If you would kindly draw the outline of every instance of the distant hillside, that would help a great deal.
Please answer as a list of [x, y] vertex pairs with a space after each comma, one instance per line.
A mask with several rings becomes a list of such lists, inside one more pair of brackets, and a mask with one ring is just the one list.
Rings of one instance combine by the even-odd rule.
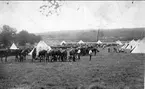
[[[125, 28], [121, 29], [100, 29], [98, 33], [98, 30], [94, 29], [86, 30], [73, 30], [69, 31], [71, 30], [65, 31], [52, 31], [44, 33], [40, 33], [37, 35], [41, 35], [44, 40], [49, 40], [47, 39], [51, 40], [49, 39], [54, 40], [67, 40], [76, 41], [80, 40], [87, 41], [97, 41], [97, 39], [99, 39], [105, 41], [112, 41], [121, 40], [125, 41], [134, 39], [137, 40], [135, 39], [140, 39], [144, 37], [145, 37], [145, 28]], [[99, 36], [98, 34], [99, 32]]]

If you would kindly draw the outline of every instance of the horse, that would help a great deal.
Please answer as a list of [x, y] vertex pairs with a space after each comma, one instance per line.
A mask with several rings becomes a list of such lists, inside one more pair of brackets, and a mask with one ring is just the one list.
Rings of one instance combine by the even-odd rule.
[[67, 61], [67, 51], [66, 50], [62, 50], [60, 55], [61, 57], [61, 61], [64, 61], [62, 62]]
[[20, 54], [22, 50], [23, 49], [15, 49], [17, 50], [8, 49], [8, 55], [6, 56], [15, 56], [15, 61], [21, 61], [20, 58]]
[[69, 61], [71, 61], [71, 60], [75, 62], [76, 60], [76, 56], [77, 52], [76, 49], [71, 49], [69, 55], [70, 53]]
[[100, 51], [96, 48], [92, 48], [92, 52], [96, 55], [97, 51], [98, 52]]
[[21, 54], [22, 49], [18, 49], [14, 50], [10, 49], [3, 49], [5, 50], [0, 50], [0, 53], [1, 61], [4, 61], [2, 60], [4, 56], [5, 58], [5, 62], [7, 62], [7, 57], [11, 56], [15, 56], [15, 61], [19, 61], [20, 57], [20, 52]]
[[19, 53], [20, 58], [20, 62], [26, 60], [26, 57], [30, 51], [30, 49], [29, 48], [21, 50], [20, 55]]
[[6, 49], [2, 49], [1, 48], [0, 53], [1, 62], [3, 62], [3, 58], [5, 57], [5, 62], [7, 62], [7, 60], [8, 50]]
[[45, 60], [47, 52], [46, 50], [43, 50], [39, 52], [38, 57], [41, 63], [42, 60]]

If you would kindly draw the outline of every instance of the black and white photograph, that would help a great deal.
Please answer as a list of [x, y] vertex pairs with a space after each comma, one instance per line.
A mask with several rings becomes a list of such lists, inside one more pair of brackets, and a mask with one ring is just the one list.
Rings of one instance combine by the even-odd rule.
[[1, 0], [0, 3], [0, 89], [145, 89], [144, 86], [145, 85], [144, 81], [145, 77], [144, 73], [145, 47], [145, 0], [33, 0]]

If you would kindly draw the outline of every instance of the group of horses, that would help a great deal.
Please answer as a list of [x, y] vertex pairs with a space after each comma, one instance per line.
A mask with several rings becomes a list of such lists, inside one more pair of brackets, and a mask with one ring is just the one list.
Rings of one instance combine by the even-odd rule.
[[27, 48], [28, 49], [14, 49], [16, 50], [8, 49], [0, 49], [0, 58], [2, 63], [4, 58], [6, 63], [7, 62], [7, 58], [11, 56], [15, 56], [15, 61], [17, 61], [21, 62], [25, 60], [26, 60], [26, 56], [27, 56], [31, 49]]
[[[41, 63], [41, 61], [52, 62], [59, 61], [63, 62], [70, 61], [74, 61], [74, 62], [80, 59], [80, 55], [81, 56], [89, 55], [88, 54], [90, 48], [69, 48], [63, 49], [59, 48], [55, 48], [49, 51], [47, 50], [42, 50], [38, 52], [38, 55], [35, 54], [37, 54], [36, 49], [37, 48], [35, 48], [32, 53], [32, 62], [36, 60], [39, 60]], [[0, 49], [0, 56], [1, 62], [4, 62], [4, 59], [6, 63], [7, 62], [7, 58], [11, 56], [15, 56], [15, 61], [22, 62], [25, 60], [26, 60], [26, 56], [28, 56], [32, 49], [33, 48], [28, 48], [24, 49], [14, 49], [16, 50], [8, 49]], [[94, 53], [96, 54], [96, 49], [92, 48], [91, 48]], [[78, 51], [79, 50], [82, 52], [78, 53]]]
[[[93, 50], [92, 51], [94, 54], [95, 56], [97, 52], [99, 52], [98, 48], [103, 48], [103, 49], [107, 47], [112, 47], [109, 45], [110, 46], [104, 45], [100, 45], [102, 46], [88, 46], [73, 48], [63, 48], [65, 49], [59, 48], [52, 48], [54, 49], [47, 51], [49, 50], [42, 50], [38, 52], [38, 54], [37, 56], [36, 48], [33, 50], [32, 55], [32, 62], [36, 60], [39, 60], [41, 63], [41, 61], [52, 62], [59, 61], [63, 62], [70, 61], [74, 61], [74, 62], [78, 60], [80, 60], [80, 56], [84, 56], [89, 55], [89, 50]], [[26, 56], [29, 54], [32, 49], [30, 48], [27, 48], [23, 49], [19, 49], [15, 50], [7, 49], [1, 49], [0, 52], [0, 56], [2, 63], [4, 58], [5, 58], [5, 62], [7, 62], [7, 58], [10, 56], [15, 56], [15, 61], [22, 62], [25, 60], [26, 60]], [[125, 51], [120, 50], [115, 47], [113, 48], [114, 52], [118, 53], [116, 52], [123, 52]], [[108, 52], [110, 52], [110, 48], [108, 48]], [[80, 50], [80, 53], [78, 53], [78, 50]]]
[[[96, 48], [75, 48], [61, 49], [60, 48], [49, 50], [51, 51], [43, 50], [39, 51], [38, 56], [36, 54], [36, 47], [32, 53], [32, 61], [36, 60], [40, 60], [40, 62], [43, 61], [49, 62], [62, 61], [60, 62], [73, 61], [74, 62], [78, 60], [79, 61], [80, 60], [80, 56], [83, 56], [88, 55], [90, 49], [94, 52], [95, 55], [97, 51], [98, 52], [99, 52]], [[78, 50], [80, 50], [80, 53], [78, 53]]]

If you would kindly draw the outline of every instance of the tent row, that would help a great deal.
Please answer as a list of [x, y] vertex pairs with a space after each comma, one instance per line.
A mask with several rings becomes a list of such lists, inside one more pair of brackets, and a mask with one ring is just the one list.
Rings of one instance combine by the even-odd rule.
[[[37, 45], [37, 47], [36, 45], [33, 49], [29, 54], [30, 55], [32, 55], [32, 53], [36, 47], [36, 55], [38, 55], [38, 53], [42, 50], [51, 50], [51, 47], [47, 45], [44, 41], [40, 41]], [[10, 48], [12, 50], [20, 49], [14, 44], [16, 43], [13, 43]]]
[[[114, 43], [118, 44], [118, 45], [123, 45], [123, 43], [119, 40]], [[79, 42], [77, 42], [78, 44], [85, 44], [85, 42], [82, 41], [81, 39]], [[100, 41], [99, 39], [97, 42], [95, 42], [95, 43], [97, 43], [97, 44], [102, 44], [103, 42]], [[60, 44], [60, 45], [66, 44], [66, 42], [65, 41], [62, 41]], [[86, 42], [87, 43], [87, 42]], [[94, 42], [93, 42], [94, 43]]]
[[[47, 45], [44, 41], [40, 41], [37, 45], [39, 47], [43, 49], [44, 47], [48, 47], [47, 46]], [[12, 49], [20, 49], [13, 43], [11, 47], [9, 48]], [[84, 43], [81, 39], [78, 43], [79, 44], [85, 44], [85, 41]], [[67, 42], [63, 41], [59, 44], [61, 45], [66, 44], [66, 43]], [[117, 41], [116, 43], [120, 45], [122, 45], [121, 41]], [[100, 44], [101, 44], [103, 43], [99, 40], [95, 43]], [[43, 47], [41, 46], [45, 46]], [[50, 48], [50, 47], [49, 46], [49, 48]]]
[[145, 53], [145, 38], [141, 39], [143, 40], [136, 40], [138, 41], [133, 40], [128, 43], [126, 43], [120, 48], [125, 49], [131, 50], [131, 53]]
[[[122, 42], [118, 40], [117, 42], [116, 40], [116, 44], [123, 45], [121, 48], [124, 49], [132, 50], [131, 54], [132, 53], [145, 53], [145, 37], [144, 39], [135, 41], [135, 40], [130, 41], [129, 43], [125, 43], [124, 46]], [[33, 49], [29, 54], [30, 55], [32, 55], [32, 53], [36, 47], [36, 53], [37, 51], [36, 55], [38, 55], [39, 51], [44, 50], [51, 50], [51, 47], [47, 45], [44, 41], [40, 41]], [[16, 49], [20, 49], [13, 43], [11, 47], [9, 48], [15, 50]], [[81, 39], [78, 43], [79, 44], [84, 44], [85, 42], [84, 43]], [[103, 44], [102, 43], [99, 39], [97, 43], [99, 44]], [[65, 40], [64, 42], [63, 40], [61, 43], [62, 46], [62, 44], [66, 44]]]
[[[76, 43], [78, 44], [85, 44], [85, 42], [81, 40], [78, 42]], [[67, 44], [65, 43], [67, 42], [63, 41], [59, 44], [62, 45]], [[103, 43], [99, 40], [95, 43], [100, 44], [101, 44]]]

